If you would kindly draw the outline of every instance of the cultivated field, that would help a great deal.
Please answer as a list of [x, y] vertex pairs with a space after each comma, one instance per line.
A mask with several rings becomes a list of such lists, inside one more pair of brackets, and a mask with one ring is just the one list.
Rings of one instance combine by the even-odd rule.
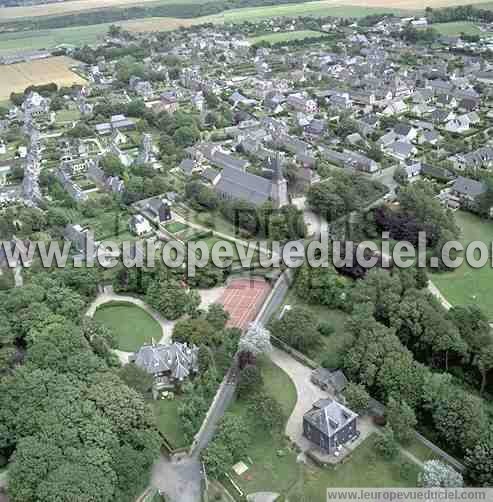
[[20, 63], [12, 65], [5, 65], [0, 67], [2, 78], [0, 78], [0, 100], [4, 100], [8, 98], [11, 92], [22, 92], [27, 87], [31, 85], [37, 85], [54, 82], [60, 85], [82, 84], [86, 81], [74, 73], [69, 68], [77, 63], [70, 58], [61, 56], [25, 63]]
[[[423, 10], [428, 6], [436, 8], [464, 4], [465, 0], [323, 0], [303, 4], [277, 5], [255, 8], [239, 9], [231, 12], [233, 16], [238, 12], [243, 11], [248, 14], [247, 10], [256, 17], [256, 13], [271, 9], [274, 15], [298, 15], [303, 14], [322, 15], [322, 9], [324, 15], [330, 15], [327, 9], [337, 7], [345, 7], [371, 11], [373, 8]], [[31, 17], [50, 16], [91, 11], [91, 10], [147, 4], [161, 5], [166, 4], [205, 3], [211, 0], [74, 0], [64, 2], [30, 6], [0, 8], [0, 21], [4, 21]], [[467, 4], [471, 4], [491, 2], [491, 0], [468, 0]], [[293, 14], [283, 14], [284, 11], [297, 12]]]
[[322, 37], [324, 34], [320, 32], [309, 30], [300, 30], [302, 31], [281, 32], [277, 33], [273, 33], [255, 37], [249, 38], [250, 42], [254, 43], [265, 42], [273, 43], [277, 43], [295, 40], [302, 40], [306, 38]]
[[65, 2], [18, 7], [12, 7], [0, 8], [0, 21], [11, 20], [28, 17], [51, 16], [83, 12], [108, 8], [121, 7], [127, 7], [136, 5], [149, 4], [161, 5], [166, 4], [193, 4], [204, 3], [208, 0], [73, 0]]
[[[156, 17], [119, 22], [37, 31], [26, 31], [0, 34], [0, 54], [39, 49], [51, 49], [63, 44], [78, 46], [96, 44], [107, 32], [111, 23], [133, 32], [163, 31], [205, 23], [233, 23], [277, 17], [316, 16], [363, 17], [370, 14], [391, 13], [406, 15], [418, 14], [427, 6], [437, 7], [464, 3], [464, 0], [365, 0], [362, 6], [363, 0], [322, 0], [307, 3], [291, 4], [235, 9], [208, 16], [189, 19], [182, 19], [166, 17]], [[50, 15], [49, 9], [71, 9], [71, 5], [87, 6], [87, 10], [95, 8], [109, 8], [119, 3], [129, 5], [137, 0], [75, 0], [62, 3], [28, 7], [0, 9], [0, 22], [6, 19], [6, 15], [13, 15], [11, 11], [23, 12], [22, 16], [41, 15], [31, 13], [30, 9], [48, 9], [44, 15]], [[444, 34], [459, 34], [460, 30], [475, 34], [477, 29], [472, 23], [448, 23], [443, 25], [434, 25]], [[493, 8], [490, 0], [471, 0], [467, 3], [481, 3], [486, 8]], [[152, 0], [155, 3], [171, 3], [179, 0]], [[207, 0], [183, 0], [188, 3], [199, 3]], [[141, 0], [150, 4], [150, 0]]]

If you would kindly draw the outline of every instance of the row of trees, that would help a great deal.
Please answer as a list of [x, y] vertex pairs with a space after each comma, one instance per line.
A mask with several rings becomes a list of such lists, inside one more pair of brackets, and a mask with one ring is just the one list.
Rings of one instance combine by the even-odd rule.
[[234, 464], [244, 458], [252, 434], [259, 430], [268, 431], [272, 435], [281, 435], [286, 418], [280, 404], [265, 388], [262, 369], [257, 360], [258, 356], [271, 350], [270, 339], [270, 333], [260, 325], [251, 325], [248, 330], [242, 337], [238, 346], [240, 371], [237, 389], [237, 398], [243, 413], [239, 414], [227, 413], [213, 439], [201, 456], [207, 469], [207, 474], [217, 479], [222, 477]]
[[192, 442], [195, 435], [200, 428], [220, 383], [230, 366], [237, 349], [241, 331], [235, 328], [225, 328], [229, 315], [220, 304], [212, 304], [206, 312], [200, 312], [195, 317], [179, 320], [174, 327], [172, 337], [174, 341], [191, 344], [199, 346], [199, 375], [192, 381], [187, 382], [183, 387], [183, 398], [178, 410], [180, 420], [180, 425], [188, 442]]

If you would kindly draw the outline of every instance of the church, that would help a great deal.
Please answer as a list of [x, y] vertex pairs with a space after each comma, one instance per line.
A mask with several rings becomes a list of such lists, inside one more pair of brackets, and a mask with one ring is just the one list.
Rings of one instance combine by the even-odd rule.
[[248, 172], [246, 170], [233, 167], [224, 167], [222, 170], [212, 182], [215, 190], [222, 199], [243, 199], [251, 202], [256, 205], [260, 205], [270, 200], [275, 208], [279, 208], [288, 204], [287, 182], [283, 175], [280, 157], [277, 153], [274, 158], [269, 159], [269, 168], [272, 172], [272, 178], [268, 179]]

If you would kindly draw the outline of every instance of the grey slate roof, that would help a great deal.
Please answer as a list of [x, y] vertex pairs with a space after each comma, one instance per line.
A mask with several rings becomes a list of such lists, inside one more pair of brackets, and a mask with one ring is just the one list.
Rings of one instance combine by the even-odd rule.
[[317, 401], [313, 409], [305, 414], [304, 418], [327, 436], [330, 437], [337, 433], [343, 427], [358, 416], [358, 415], [335, 400], [329, 399]]
[[474, 198], [480, 195], [486, 191], [486, 186], [482, 183], [472, 179], [466, 178], [461, 176], [456, 179], [452, 188], [456, 192], [460, 194]]
[[192, 373], [198, 372], [198, 348], [193, 345], [190, 347], [186, 344], [176, 342], [169, 345], [154, 344], [142, 346], [135, 355], [134, 363], [140, 368], [153, 375], [169, 372], [174, 379], [182, 381]]
[[221, 193], [226, 194], [234, 198], [247, 200], [257, 205], [264, 203], [271, 197], [271, 181], [265, 178], [234, 168], [224, 168], [221, 174], [221, 177], [215, 188]]

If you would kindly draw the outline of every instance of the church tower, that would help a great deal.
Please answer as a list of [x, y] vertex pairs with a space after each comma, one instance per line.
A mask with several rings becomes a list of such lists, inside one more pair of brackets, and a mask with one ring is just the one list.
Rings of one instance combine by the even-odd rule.
[[275, 208], [279, 208], [289, 203], [288, 197], [287, 186], [287, 181], [283, 175], [281, 158], [279, 152], [276, 153], [273, 159], [270, 159], [270, 167], [272, 170], [271, 199]]

